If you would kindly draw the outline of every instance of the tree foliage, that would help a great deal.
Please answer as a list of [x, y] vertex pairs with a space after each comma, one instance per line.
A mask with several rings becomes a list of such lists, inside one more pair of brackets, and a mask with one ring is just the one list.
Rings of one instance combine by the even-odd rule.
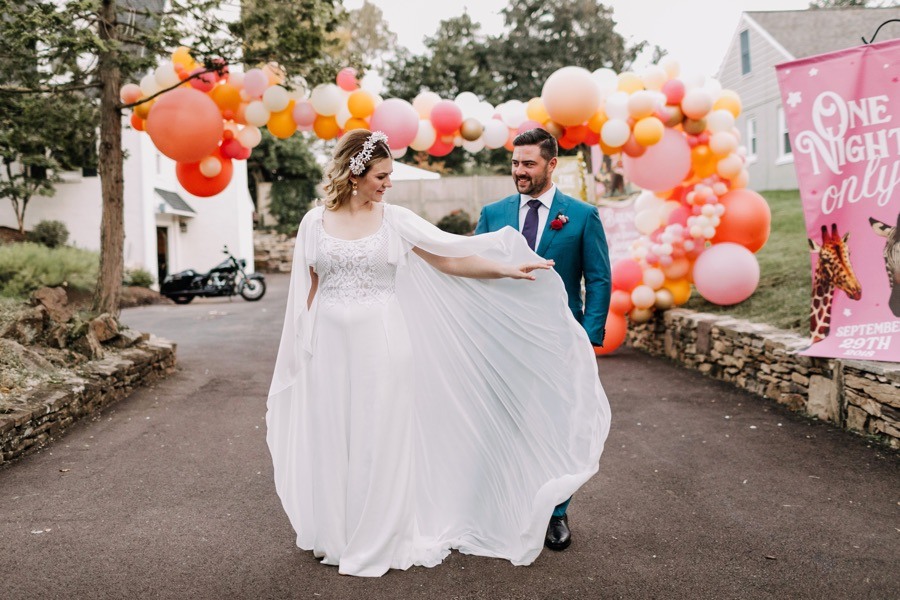
[[824, 9], [865, 8], [896, 7], [898, 2], [889, 0], [884, 1], [870, 0], [814, 0], [809, 3], [809, 9]]

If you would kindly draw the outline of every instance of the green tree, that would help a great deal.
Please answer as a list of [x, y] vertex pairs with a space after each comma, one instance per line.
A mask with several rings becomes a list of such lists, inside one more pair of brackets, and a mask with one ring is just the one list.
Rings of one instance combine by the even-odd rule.
[[391, 30], [380, 8], [367, 0], [364, 1], [361, 7], [347, 12], [346, 17], [338, 28], [336, 34], [339, 42], [343, 45], [346, 58], [346, 64], [356, 66], [362, 69], [373, 69], [381, 71], [385, 63], [385, 59], [395, 54], [399, 47], [396, 33]]
[[809, 9], [832, 8], [859, 8], [872, 7], [887, 4], [894, 4], [893, 2], [889, 3], [878, 3], [871, 0], [816, 0], [809, 3]]
[[[124, 224], [123, 196], [122, 109], [118, 94], [123, 82], [136, 79], [182, 43], [189, 43], [195, 56], [210, 69], [221, 68], [222, 62], [235, 62], [240, 57], [249, 64], [276, 62], [293, 74], [314, 84], [334, 74], [327, 55], [335, 40], [332, 33], [339, 22], [334, 0], [247, 0], [236, 21], [224, 23], [219, 0], [193, 0], [189, 3], [159, 0], [34, 0], [24, 3], [8, 0], [0, 0], [3, 16], [0, 20], [0, 56], [17, 65], [35, 65], [33, 79], [0, 83], [0, 98], [19, 95], [58, 95], [67, 99], [81, 93], [94, 100], [98, 116], [93, 125], [100, 128], [98, 159], [103, 201], [101, 225], [101, 264], [93, 306], [94, 311], [117, 313], [123, 270]], [[64, 118], [64, 113], [50, 118]]]
[[497, 92], [506, 99], [515, 98], [525, 101], [540, 95], [543, 82], [557, 69], [570, 65], [583, 67], [591, 71], [604, 67], [619, 71], [629, 66], [647, 43], [642, 42], [629, 46], [621, 35], [615, 31], [616, 22], [613, 18], [613, 9], [595, 0], [511, 0], [508, 6], [502, 11], [507, 29], [505, 33], [491, 40], [490, 51], [494, 73], [498, 80]]
[[[316, 196], [316, 187], [322, 180], [322, 169], [317, 163], [306, 139], [299, 134], [283, 140], [276, 139], [266, 131], [261, 142], [248, 160], [248, 173], [253, 184], [252, 188], [255, 194], [259, 193], [259, 183], [264, 181], [272, 184], [269, 210], [278, 223], [278, 231], [285, 233], [296, 233], [297, 227]], [[259, 199], [257, 195], [255, 199], [259, 206]]]

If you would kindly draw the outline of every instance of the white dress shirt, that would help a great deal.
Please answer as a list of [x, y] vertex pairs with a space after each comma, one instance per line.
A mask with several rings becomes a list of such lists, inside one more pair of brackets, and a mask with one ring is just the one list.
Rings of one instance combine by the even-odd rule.
[[[538, 209], [538, 226], [535, 244], [535, 250], [539, 247], [540, 241], [549, 216], [550, 209], [556, 190], [555, 184], [551, 184], [551, 187], [541, 195], [536, 198], [541, 201], [542, 205]], [[524, 226], [526, 216], [529, 210], [528, 201], [535, 197], [524, 195], [520, 195], [519, 224], [519, 231], [521, 232]]]

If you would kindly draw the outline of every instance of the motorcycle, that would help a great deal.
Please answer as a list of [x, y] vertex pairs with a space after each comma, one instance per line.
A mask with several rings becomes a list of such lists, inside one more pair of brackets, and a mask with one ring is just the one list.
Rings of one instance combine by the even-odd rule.
[[225, 260], [206, 273], [199, 273], [190, 269], [166, 276], [160, 288], [161, 294], [171, 299], [177, 304], [188, 304], [196, 297], [215, 297], [239, 295], [248, 301], [256, 301], [262, 298], [266, 290], [266, 283], [262, 274], [256, 273], [248, 275], [244, 270], [247, 262], [243, 259], [236, 259], [225, 246], [223, 252], [227, 256]]

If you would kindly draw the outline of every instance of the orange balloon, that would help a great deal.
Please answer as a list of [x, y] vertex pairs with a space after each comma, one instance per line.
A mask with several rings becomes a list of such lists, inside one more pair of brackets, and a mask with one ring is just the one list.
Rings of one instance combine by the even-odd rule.
[[653, 145], [657, 143], [661, 140], [665, 130], [663, 123], [657, 118], [653, 116], [649, 116], [641, 119], [636, 122], [634, 126], [633, 133], [634, 137], [638, 144], [645, 147]]
[[145, 131], [145, 121], [139, 117], [136, 113], [132, 113], [130, 120], [131, 125], [135, 130], [140, 131]]
[[297, 129], [297, 125], [292, 115], [295, 101], [291, 100], [286, 108], [276, 113], [272, 113], [267, 124], [267, 128], [272, 135], [280, 139], [285, 139], [291, 136]]
[[604, 143], [601, 138], [598, 143], [600, 147], [603, 154], [610, 156], [620, 153], [623, 149], [620, 147], [611, 147]]
[[726, 89], [721, 91], [719, 98], [714, 103], [713, 110], [728, 110], [736, 118], [739, 116], [742, 110], [742, 103], [738, 94], [731, 90]]
[[679, 279], [677, 280], [666, 280], [663, 285], [663, 288], [671, 292], [675, 306], [679, 306], [687, 302], [691, 295], [691, 284], [685, 279]]
[[199, 169], [200, 161], [190, 163], [178, 162], [176, 166], [176, 175], [179, 182], [186, 191], [196, 196], [203, 197], [209, 197], [218, 194], [228, 186], [233, 174], [233, 165], [231, 159], [221, 157], [217, 152], [215, 158], [219, 158], [222, 164], [222, 168], [219, 174], [211, 178], [205, 177]]
[[346, 122], [344, 127], [345, 131], [350, 131], [356, 129], [368, 129], [369, 125], [365, 119], [357, 118], [351, 118]]
[[209, 93], [209, 95], [221, 111], [231, 110], [232, 114], [237, 112], [242, 101], [239, 90], [234, 86], [228, 83], [222, 83], [215, 86]]
[[595, 133], [599, 134], [603, 126], [608, 119], [608, 118], [603, 108], [600, 108], [589, 120], [587, 123], [588, 128]]
[[313, 129], [316, 135], [320, 138], [326, 140], [332, 139], [338, 136], [340, 132], [340, 128], [334, 116], [327, 116], [317, 115], [313, 124]]
[[715, 174], [718, 161], [718, 157], [714, 155], [706, 144], [699, 144], [691, 149], [691, 160], [694, 173], [698, 178], [705, 178]]
[[134, 113], [141, 119], [146, 120], [152, 107], [156, 100], [155, 99], [136, 105], [133, 109]]
[[756, 192], [745, 188], [731, 190], [721, 197], [720, 202], [725, 208], [715, 235], [712, 239], [712, 243], [731, 242], [739, 244], [755, 253], [764, 246], [769, 236], [771, 227], [771, 212], [766, 200]]
[[[375, 109], [375, 99], [370, 92], [360, 89], [351, 93], [348, 98], [348, 109], [351, 115], [357, 119], [364, 119], [372, 115]], [[348, 131], [351, 128], [347, 127]]]
[[164, 94], [156, 99], [146, 121], [146, 130], [154, 143], [161, 153], [178, 162], [191, 163], [197, 162], [216, 151], [224, 129], [221, 112], [209, 96], [192, 88], [179, 88]]
[[610, 312], [607, 317], [605, 329], [605, 335], [602, 347], [594, 346], [595, 355], [600, 356], [609, 354], [616, 350], [625, 340], [627, 336], [627, 322], [625, 316]]
[[526, 114], [529, 119], [539, 123], [543, 123], [550, 119], [543, 102], [540, 97], [534, 97], [527, 103], [526, 110]]

